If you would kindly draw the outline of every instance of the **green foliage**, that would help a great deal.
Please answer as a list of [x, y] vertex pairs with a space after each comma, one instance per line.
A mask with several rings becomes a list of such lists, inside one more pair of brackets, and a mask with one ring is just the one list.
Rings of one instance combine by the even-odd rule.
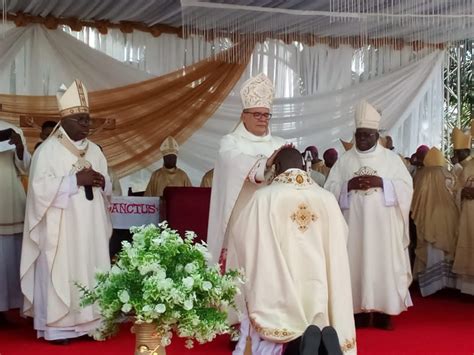
[[100, 340], [114, 335], [118, 331], [117, 323], [125, 317], [133, 317], [136, 321], [156, 324], [164, 346], [169, 345], [173, 331], [181, 337], [188, 338], [187, 345], [192, 347], [192, 339], [202, 343], [213, 340], [216, 335], [230, 332], [227, 322], [227, 307], [235, 307], [234, 299], [238, 289], [238, 283], [242, 283], [240, 271], [233, 270], [221, 274], [219, 265], [208, 267], [210, 256], [205, 243], [193, 244], [194, 232], [186, 232], [184, 240], [164, 222], [157, 226], [153, 225], [132, 228], [133, 238], [132, 244], [125, 242], [116, 262], [109, 272], [96, 274], [97, 285], [91, 290], [78, 285], [83, 294], [81, 306], [97, 304], [103, 317], [103, 322], [95, 336]]

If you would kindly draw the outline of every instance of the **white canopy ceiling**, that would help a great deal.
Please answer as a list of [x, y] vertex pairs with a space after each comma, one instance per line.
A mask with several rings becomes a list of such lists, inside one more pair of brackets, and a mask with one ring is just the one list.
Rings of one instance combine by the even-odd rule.
[[13, 13], [21, 12], [44, 17], [49, 15], [66, 18], [73, 17], [85, 20], [108, 20], [115, 23], [122, 21], [136, 21], [151, 25], [160, 23], [178, 27], [184, 25], [188, 30], [201, 31], [221, 31], [228, 34], [235, 33], [271, 32], [272, 34], [301, 33], [333, 37], [359, 36], [363, 38], [395, 38], [407, 41], [444, 42], [474, 38], [474, 0], [237, 0], [150, 0], [10, 0], [6, 2], [8, 12]]

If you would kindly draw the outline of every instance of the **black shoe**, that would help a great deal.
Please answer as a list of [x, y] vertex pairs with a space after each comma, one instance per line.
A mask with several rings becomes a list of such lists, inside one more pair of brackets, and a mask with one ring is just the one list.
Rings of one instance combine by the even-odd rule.
[[333, 327], [327, 325], [321, 332], [322, 341], [321, 346], [319, 351], [319, 355], [343, 355], [340, 345], [337, 333]]
[[321, 332], [319, 328], [314, 325], [309, 325], [306, 329], [301, 338], [299, 347], [299, 351], [300, 355], [317, 355], [318, 353], [321, 341]]
[[83, 341], [94, 341], [94, 338], [91, 336], [87, 334], [80, 336], [76, 338], [74, 338], [75, 342], [76, 340]]
[[370, 313], [359, 313], [354, 315], [355, 325], [356, 328], [362, 328], [369, 327], [371, 324], [371, 318], [372, 314]]
[[374, 313], [373, 318], [373, 326], [376, 328], [386, 330], [392, 330], [394, 329], [392, 321], [390, 315], [382, 313]]
[[67, 338], [65, 339], [50, 340], [48, 341], [50, 344], [57, 345], [61, 345], [61, 346], [65, 345], [69, 345], [70, 343], [70, 339]]

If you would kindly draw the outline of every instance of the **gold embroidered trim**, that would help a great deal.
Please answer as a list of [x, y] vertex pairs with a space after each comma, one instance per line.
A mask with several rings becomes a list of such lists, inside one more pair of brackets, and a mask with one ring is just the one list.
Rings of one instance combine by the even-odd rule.
[[86, 106], [74, 106], [76, 107], [71, 107], [60, 111], [60, 115], [63, 117], [75, 114], [82, 113], [89, 113], [89, 108]]
[[276, 182], [288, 184], [292, 184], [298, 186], [306, 186], [313, 185], [314, 183], [307, 173], [301, 170], [298, 170], [294, 171], [289, 171], [282, 173], [276, 177], [273, 181]]
[[294, 212], [291, 216], [292, 221], [297, 223], [298, 225], [298, 229], [302, 232], [304, 233], [308, 228], [309, 224], [316, 221], [318, 217], [310, 210], [309, 206], [304, 203], [300, 203], [302, 204], [298, 205], [298, 210]]
[[256, 331], [258, 333], [265, 337], [270, 338], [286, 338], [295, 334], [295, 333], [285, 328], [281, 329], [266, 328], [261, 326], [256, 322], [255, 318], [251, 317], [250, 320], [252, 324], [252, 325]]
[[74, 171], [78, 172], [85, 168], [91, 168], [91, 163], [84, 158], [88, 150], [89, 144], [87, 144], [85, 149], [82, 150], [77, 148], [63, 133], [61, 130], [56, 130], [55, 136], [58, 140], [67, 150], [78, 158], [77, 162], [73, 165]]
[[354, 175], [357, 176], [377, 176], [377, 171], [367, 166], [362, 166], [358, 171], [354, 172]]
[[82, 107], [87, 107], [87, 111], [89, 111], [87, 105], [88, 107], [84, 91], [84, 86], [83, 88], [82, 82], [76, 79], [77, 80], [75, 80], [78, 91], [80, 102]]
[[355, 348], [356, 343], [356, 339], [354, 338], [350, 339], [352, 340], [346, 340], [341, 347], [341, 350], [344, 352], [346, 352], [350, 350]]

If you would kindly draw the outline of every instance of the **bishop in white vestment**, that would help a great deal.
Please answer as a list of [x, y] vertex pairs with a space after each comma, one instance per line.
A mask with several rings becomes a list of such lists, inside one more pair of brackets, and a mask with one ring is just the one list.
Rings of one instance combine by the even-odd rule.
[[[243, 109], [240, 122], [233, 132], [223, 137], [220, 144], [219, 153], [215, 166], [212, 187], [207, 241], [213, 262], [220, 262], [223, 268], [234, 268], [236, 264], [235, 250], [229, 247], [229, 230], [256, 190], [267, 184], [275, 151], [284, 145], [285, 141], [281, 138], [272, 136], [269, 128], [270, 112], [274, 91], [272, 82], [262, 73], [245, 82], [241, 90]], [[231, 323], [239, 322], [235, 314], [229, 317]]]
[[82, 309], [79, 303], [81, 294], [75, 283], [83, 284], [87, 289], [95, 286], [95, 273], [99, 270], [106, 271], [110, 266], [108, 245], [112, 230], [110, 218], [106, 204], [106, 197], [111, 195], [111, 183], [107, 173], [107, 162], [99, 147], [87, 139], [90, 123], [87, 92], [81, 81], [77, 80], [58, 99], [59, 110], [62, 117], [60, 126], [53, 133], [35, 152], [32, 163], [27, 200], [21, 266], [21, 285], [24, 296], [24, 313], [34, 318], [34, 326], [38, 336], [53, 341], [78, 337], [86, 334], [97, 327], [100, 319], [98, 309], [92, 305]]
[[0, 324], [3, 318], [2, 312], [21, 307], [22, 301], [20, 285], [20, 259], [26, 196], [20, 178], [20, 174], [28, 174], [30, 162], [30, 155], [26, 149], [26, 144], [21, 130], [5, 121], [0, 121], [0, 235]]
[[374, 326], [390, 330], [392, 326], [389, 315], [397, 315], [412, 305], [408, 288], [412, 280], [408, 251], [409, 239], [409, 213], [413, 190], [411, 176], [398, 155], [378, 144], [380, 115], [371, 105], [364, 101], [357, 106], [355, 114], [356, 122], [355, 145], [338, 160], [331, 170], [324, 188], [332, 192], [338, 200], [349, 227], [348, 247], [351, 275], [354, 312], [362, 315], [356, 318], [356, 325], [366, 326], [370, 321], [370, 316], [362, 313], [374, 313]]
[[[322, 329], [327, 326], [334, 327], [338, 335], [340, 348], [344, 354], [356, 354], [356, 347], [347, 244], [348, 229], [345, 220], [333, 195], [319, 186], [303, 168], [303, 162], [298, 151], [292, 147], [280, 151], [275, 160], [277, 175], [271, 184], [255, 192], [233, 227], [230, 236], [237, 235], [230, 241], [238, 241], [235, 245], [239, 265], [245, 272], [246, 280], [244, 291], [248, 316], [242, 323], [240, 341], [233, 355], [244, 354], [246, 336], [250, 333], [253, 354], [281, 354], [284, 344], [298, 339], [309, 325], [315, 325]], [[312, 353], [317, 354], [319, 349], [312, 349]]]

